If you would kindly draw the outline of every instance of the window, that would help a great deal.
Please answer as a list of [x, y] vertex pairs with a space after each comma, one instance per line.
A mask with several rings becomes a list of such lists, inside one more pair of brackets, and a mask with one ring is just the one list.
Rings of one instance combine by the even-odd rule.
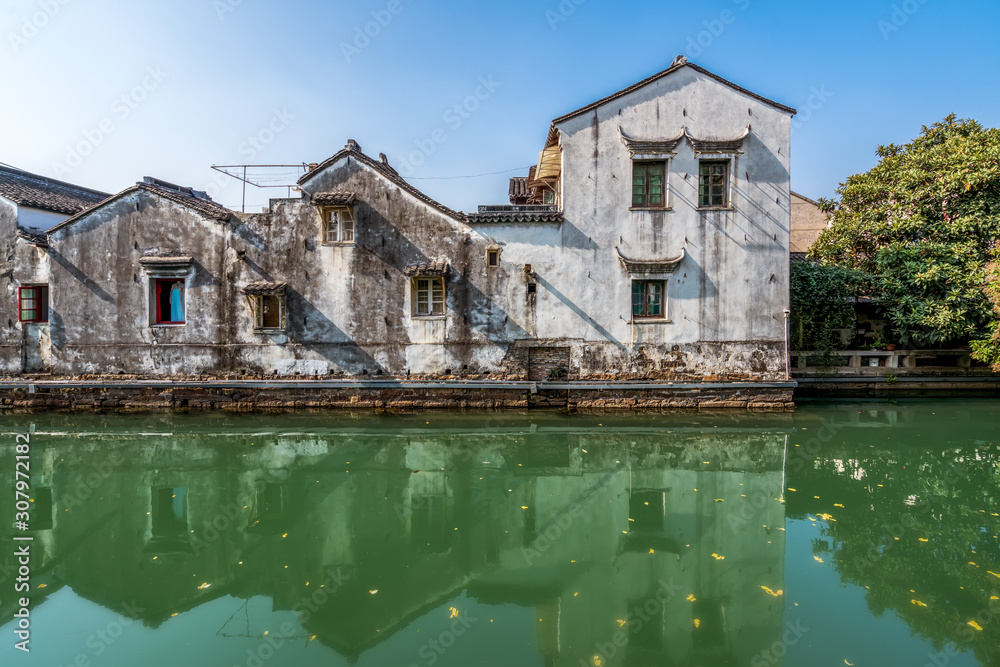
[[445, 293], [443, 277], [414, 278], [414, 316], [445, 316]]
[[660, 532], [664, 530], [665, 512], [665, 493], [661, 490], [633, 490], [630, 494], [629, 503], [630, 530], [650, 532]]
[[633, 169], [632, 207], [665, 207], [665, 162], [633, 162]]
[[495, 267], [499, 266], [500, 262], [500, 249], [488, 249], [486, 254], [487, 264], [488, 267]]
[[253, 296], [253, 307], [255, 319], [254, 329], [284, 329], [286, 325], [285, 309], [285, 296], [281, 294], [266, 294]]
[[648, 281], [634, 280], [632, 284], [632, 314], [634, 319], [648, 318], [656, 318], [661, 319], [665, 317], [664, 302], [664, 291], [665, 281], [660, 280], [654, 281]]
[[700, 165], [699, 188], [699, 207], [723, 207], [728, 206], [728, 183], [729, 161], [702, 161]]
[[152, 533], [154, 537], [186, 536], [188, 531], [188, 517], [187, 488], [182, 487], [151, 488], [151, 501]]
[[543, 204], [548, 205], [554, 205], [556, 202], [556, 194], [554, 190], [547, 188], [543, 189]]
[[154, 279], [155, 324], [185, 324], [185, 281], [181, 279]]
[[42, 285], [37, 286], [28, 286], [19, 288], [19, 310], [21, 322], [30, 322], [47, 323], [49, 320], [48, 307], [48, 286]]
[[323, 238], [324, 243], [334, 243], [353, 244], [355, 240], [355, 222], [352, 209], [348, 207], [323, 208], [324, 223]]

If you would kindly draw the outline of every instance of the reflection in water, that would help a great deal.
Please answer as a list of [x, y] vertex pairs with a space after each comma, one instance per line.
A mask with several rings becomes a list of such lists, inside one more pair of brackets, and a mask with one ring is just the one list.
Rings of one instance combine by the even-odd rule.
[[[220, 433], [204, 426], [146, 438], [127, 425], [104, 434], [73, 438], [40, 432], [33, 437], [35, 546], [33, 607], [39, 615], [45, 599], [66, 586], [82, 598], [124, 615], [123, 600], [141, 610], [140, 621], [150, 629], [216, 600], [234, 597], [233, 618], [186, 642], [225, 642], [227, 637], [256, 635], [247, 602], [269, 597], [272, 612], [292, 611], [297, 641], [326, 645], [352, 664], [458, 664], [447, 650], [469, 625], [491, 622], [481, 616], [520, 607], [534, 631], [503, 629], [502, 642], [523, 647], [536, 665], [746, 664], [781, 640], [783, 617], [784, 504], [780, 503], [785, 427], [730, 430], [657, 426], [654, 420], [613, 428], [581, 421], [497, 424], [485, 432], [468, 422], [445, 428], [371, 419], [340, 429], [312, 428], [297, 434]], [[403, 635], [410, 623], [443, 606], [451, 622], [433, 643]], [[477, 664], [504, 664], [502, 659], [480, 649]], [[476, 606], [478, 617], [454, 605], [458, 598]], [[3, 612], [9, 621], [13, 608], [5, 598]]]
[[[865, 588], [867, 605], [874, 617], [893, 612], [917, 634], [930, 640], [936, 654], [928, 663], [949, 665], [956, 652], [971, 651], [982, 665], [1000, 665], [1000, 460], [995, 411], [985, 414], [963, 410], [959, 403], [935, 415], [931, 410], [845, 410], [826, 422], [823, 448], [805, 440], [800, 446], [820, 451], [792, 455], [788, 509], [790, 518], [816, 521], [817, 531], [812, 543], [814, 557], [831, 563], [843, 581]], [[886, 426], [891, 426], [892, 440], [887, 442]]]

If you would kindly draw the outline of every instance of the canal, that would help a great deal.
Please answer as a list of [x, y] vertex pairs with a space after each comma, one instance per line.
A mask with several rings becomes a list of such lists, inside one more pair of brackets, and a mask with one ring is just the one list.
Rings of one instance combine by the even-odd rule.
[[808, 403], [793, 413], [647, 414], [643, 415], [463, 414], [377, 415], [340, 413], [306, 415], [148, 414], [141, 415], [7, 414], [0, 424], [0, 664], [53, 667], [472, 666], [767, 666], [1000, 665], [1000, 450], [1000, 404], [994, 401]]

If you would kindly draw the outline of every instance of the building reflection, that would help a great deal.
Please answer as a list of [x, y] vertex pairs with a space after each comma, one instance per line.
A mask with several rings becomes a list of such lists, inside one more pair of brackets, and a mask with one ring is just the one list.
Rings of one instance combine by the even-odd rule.
[[[318, 434], [286, 436], [188, 434], [149, 438], [126, 434], [96, 437], [71, 444], [38, 436], [34, 493], [35, 576], [49, 584], [39, 597], [66, 585], [83, 597], [119, 612], [126, 601], [144, 610], [142, 620], [150, 627], [222, 595], [271, 597], [274, 609], [298, 612], [306, 631], [353, 662], [419, 617], [464, 592], [486, 604], [514, 604], [533, 609], [535, 636], [511, 638], [533, 643], [547, 665], [612, 664], [640, 665], [745, 664], [780, 640], [783, 618], [784, 505], [780, 501], [785, 436], [778, 429], [727, 430], [587, 427], [525, 422], [489, 429], [328, 429]], [[13, 608], [3, 605], [5, 623]]]

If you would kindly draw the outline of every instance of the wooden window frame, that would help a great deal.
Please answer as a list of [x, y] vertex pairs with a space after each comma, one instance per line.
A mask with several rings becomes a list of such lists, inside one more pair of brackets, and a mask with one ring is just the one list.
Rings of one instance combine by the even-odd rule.
[[[699, 163], [698, 198], [698, 209], [724, 209], [730, 207], [731, 159], [701, 159]], [[721, 188], [721, 202], [716, 200], [716, 194], [712, 192], [712, 188], [719, 187], [711, 180], [720, 175], [722, 179]], [[721, 174], [711, 172], [713, 167], [721, 168]]]
[[490, 268], [495, 268], [500, 266], [500, 249], [496, 248], [489, 248], [486, 252], [486, 266]]
[[[49, 308], [48, 304], [49, 292], [48, 285], [26, 285], [19, 288], [18, 293], [18, 301], [19, 321], [23, 323], [49, 323]], [[34, 312], [34, 317], [25, 317], [25, 312]], [[33, 307], [26, 307], [26, 302], [34, 302]], [[33, 296], [25, 296], [30, 292], [34, 292]]]
[[[188, 322], [186, 321], [187, 305], [187, 294], [186, 279], [175, 277], [157, 277], [151, 279], [153, 283], [152, 288], [152, 296], [154, 300], [154, 314], [155, 318], [154, 325], [184, 325]], [[179, 283], [182, 285], [183, 315], [184, 319], [177, 321], [170, 319], [165, 319], [161, 306], [161, 299], [162, 291], [165, 285]]]
[[[633, 279], [630, 292], [632, 321], [658, 321], [667, 319], [666, 288], [666, 280], [660, 279]], [[649, 287], [653, 285], [659, 285], [659, 314], [650, 314], [650, 294]], [[638, 286], [643, 286], [641, 303], [637, 304], [636, 299]], [[637, 305], [641, 305], [642, 310], [641, 314], [636, 312]]]
[[[337, 245], [355, 245], [357, 230], [353, 207], [347, 206], [331, 206], [322, 208], [322, 236], [324, 244]], [[332, 219], [336, 216], [336, 220]]]
[[[254, 318], [254, 331], [285, 331], [287, 324], [287, 313], [286, 296], [283, 294], [260, 294], [251, 296], [251, 302]], [[279, 326], [275, 327], [264, 326], [264, 321], [265, 299], [275, 299], [279, 309]]]
[[[668, 190], [667, 186], [668, 174], [667, 168], [669, 160], [661, 159], [632, 160], [632, 170], [630, 207], [634, 209], [665, 209], [668, 205]], [[661, 184], [660, 203], [651, 203], [652, 194], [650, 192], [651, 180], [648, 175], [651, 167], [659, 167], [661, 171]], [[640, 173], [644, 174], [642, 186], [642, 202], [636, 202], [637, 177]]]
[[[426, 318], [445, 317], [447, 313], [446, 301], [447, 295], [444, 276], [419, 276], [412, 279], [412, 316], [416, 318]], [[421, 294], [426, 294], [427, 298], [423, 300], [426, 311], [421, 313]], [[435, 285], [439, 287], [440, 299], [435, 299]]]

